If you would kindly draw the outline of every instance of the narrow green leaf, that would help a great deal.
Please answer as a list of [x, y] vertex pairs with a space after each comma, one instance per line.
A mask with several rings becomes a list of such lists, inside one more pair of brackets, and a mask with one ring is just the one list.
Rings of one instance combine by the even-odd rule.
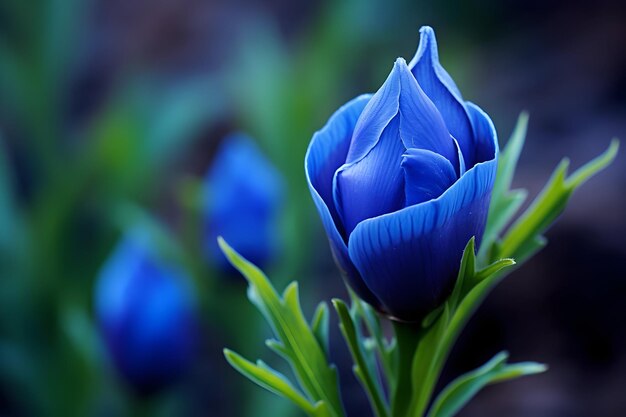
[[516, 258], [518, 263], [522, 264], [531, 257], [533, 256], [547, 245], [548, 241], [545, 236], [538, 235], [525, 241], [516, 251]]
[[298, 283], [294, 281], [288, 284], [283, 294], [283, 300], [284, 304], [295, 317], [303, 317], [303, 315], [299, 299], [299, 288]]
[[548, 370], [548, 366], [544, 364], [533, 362], [523, 362], [519, 363], [508, 365], [494, 374], [490, 383], [492, 384], [501, 382], [524, 376], [537, 374], [545, 372]]
[[343, 415], [343, 407], [340, 399], [335, 368], [329, 364], [323, 348], [314, 334], [302, 312], [299, 301], [297, 284], [293, 283], [288, 286], [281, 298], [265, 275], [255, 266], [243, 258], [226, 243], [223, 239], [219, 238], [218, 243], [228, 259], [244, 276], [249, 281], [248, 294], [250, 301], [257, 306], [271, 326], [278, 340], [268, 342], [269, 346], [276, 351], [289, 362], [300, 385], [312, 403], [322, 401], [331, 415], [338, 417]]
[[330, 409], [327, 403], [323, 401], [318, 401], [315, 405], [314, 412], [313, 416], [318, 417], [331, 417], [334, 415]]
[[619, 139], [613, 139], [610, 144], [608, 149], [600, 155], [589, 162], [574, 172], [566, 181], [566, 187], [569, 188], [574, 189], [578, 187], [597, 173], [609, 166], [614, 160], [619, 149]]
[[536, 374], [546, 371], [546, 366], [535, 363], [521, 363], [509, 365], [505, 363], [509, 355], [505, 352], [501, 352], [487, 363], [479, 368], [466, 374], [461, 376], [450, 383], [440, 394], [434, 402], [427, 417], [451, 417], [455, 415], [485, 386], [494, 383], [512, 379], [526, 375]]
[[487, 295], [505, 274], [507, 269], [514, 266], [515, 262], [510, 259], [503, 259], [488, 266], [472, 276], [472, 279], [475, 283], [473, 287], [463, 296], [456, 309], [452, 312], [451, 316], [442, 345], [442, 351], [447, 352], [455, 341], [463, 327]]
[[458, 303], [467, 291], [467, 287], [472, 284], [472, 280], [475, 272], [476, 263], [475, 254], [475, 237], [471, 237], [464, 250], [456, 283], [452, 293], [449, 299], [448, 303], [453, 310], [455, 309]]
[[317, 307], [312, 320], [311, 325], [312, 330], [318, 342], [324, 349], [327, 355], [329, 351], [329, 311], [328, 306], [325, 302], [321, 302]]
[[500, 156], [499, 165], [502, 169], [494, 187], [499, 195], [504, 195], [510, 189], [519, 158], [524, 145], [527, 133], [529, 114], [524, 111], [519, 116], [515, 127], [503, 151]]
[[525, 140], [528, 122], [528, 113], [522, 112], [519, 117], [515, 128], [503, 151], [499, 155], [498, 167], [496, 180], [492, 192], [492, 198], [487, 222], [478, 258], [485, 263], [488, 258], [488, 253], [501, 232], [507, 225], [526, 199], [527, 194], [526, 190], [510, 190], [512, 181]]
[[278, 355], [282, 357], [286, 360], [290, 360], [294, 359], [290, 356], [290, 353], [283, 344], [275, 339], [268, 339], [264, 342], [268, 348], [273, 351]]
[[349, 310], [346, 304], [341, 299], [333, 299], [332, 302], [338, 314], [340, 321], [340, 328], [354, 361], [354, 371], [359, 381], [365, 390], [373, 409], [378, 417], [387, 417], [389, 413], [387, 406], [384, 401], [381, 387], [375, 382], [376, 380], [372, 374], [361, 349], [361, 344], [357, 332], [356, 327]]
[[[522, 112], [519, 116], [516, 124], [505, 146], [500, 153], [498, 163], [498, 170], [496, 179], [493, 190], [492, 197], [498, 200], [504, 198], [510, 193], [510, 189], [520, 156], [525, 142], [527, 131], [529, 117], [527, 112]], [[490, 218], [488, 225], [493, 221]]]
[[530, 239], [544, 231], [556, 218], [563, 210], [572, 190], [565, 188], [565, 181], [570, 160], [563, 159], [554, 172], [547, 184], [531, 205], [514, 224], [502, 240], [501, 250], [498, 256], [515, 258], [517, 254], [517, 249], [524, 244], [526, 240]]
[[315, 406], [308, 401], [305, 397], [294, 388], [285, 376], [260, 361], [256, 364], [245, 359], [236, 353], [224, 348], [224, 354], [229, 364], [242, 374], [255, 383], [264, 388], [280, 396], [287, 398], [309, 415], [314, 415]]
[[474, 282], [477, 283], [497, 273], [501, 270], [508, 267], [515, 265], [517, 263], [513, 259], [505, 258], [494, 262], [486, 267], [479, 271], [474, 274]]
[[482, 265], [494, 259], [497, 254], [494, 250], [494, 246], [501, 233], [510, 222], [526, 200], [528, 193], [525, 189], [510, 190], [506, 195], [494, 198], [492, 200], [488, 217], [488, 223], [478, 255]]
[[518, 259], [527, 257], [541, 248], [544, 243], [541, 236], [554, 221], [563, 211], [571, 195], [576, 188], [609, 165], [614, 160], [620, 144], [617, 140], [613, 140], [605, 152], [585, 165], [568, 177], [567, 172], [569, 162], [566, 158], [558, 165], [549, 181], [530, 206], [514, 224], [503, 238], [498, 257], [512, 257]]
[[[425, 317], [422, 322], [422, 327], [427, 328], [431, 327], [440, 317], [446, 307], [445, 303], [436, 308]], [[459, 294], [452, 294], [448, 301], [448, 305], [454, 305], [454, 299], [458, 299], [460, 296], [460, 286], [454, 288], [459, 288]]]
[[[356, 323], [360, 319], [364, 322], [367, 329], [374, 342], [376, 351], [380, 360], [382, 367], [383, 374], [387, 381], [394, 380], [393, 361], [393, 350], [394, 346], [387, 342], [383, 334], [379, 317], [375, 311], [366, 303], [361, 300], [350, 290], [351, 303], [354, 308], [353, 318]], [[375, 363], [375, 358], [372, 359]]]

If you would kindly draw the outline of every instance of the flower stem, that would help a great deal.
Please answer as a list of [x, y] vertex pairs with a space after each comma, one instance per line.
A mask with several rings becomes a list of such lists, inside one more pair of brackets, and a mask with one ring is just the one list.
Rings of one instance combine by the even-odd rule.
[[412, 364], [415, 351], [423, 333], [418, 325], [410, 323], [404, 323], [392, 321], [397, 343], [397, 350], [394, 364], [396, 369], [395, 373], [396, 377], [392, 384], [392, 417], [406, 417], [413, 397], [415, 394], [412, 382]]

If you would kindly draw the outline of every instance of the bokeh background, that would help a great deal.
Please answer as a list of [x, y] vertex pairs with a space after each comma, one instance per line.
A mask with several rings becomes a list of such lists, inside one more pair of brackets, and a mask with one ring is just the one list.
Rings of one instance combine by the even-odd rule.
[[[421, 24], [429, 24], [437, 30], [441, 60], [468, 99], [479, 104], [492, 116], [502, 142], [507, 138], [521, 109], [530, 111], [530, 128], [515, 183], [536, 194], [562, 156], [571, 157], [574, 168], [604, 150], [612, 137], [626, 138], [626, 7], [619, 1], [514, 1], [418, 2], [189, 0], [3, 0], [0, 4], [0, 416], [298, 416], [287, 403], [254, 387], [227, 366], [220, 351], [225, 345], [251, 358], [268, 356], [262, 340], [270, 333], [246, 299], [244, 280], [219, 271], [204, 258], [200, 249], [203, 179], [224, 136], [239, 130], [251, 136], [284, 177], [286, 196], [275, 233], [281, 239], [280, 252], [266, 269], [278, 287], [295, 278], [300, 281], [305, 312], [311, 314], [318, 300], [346, 296], [305, 183], [302, 159], [311, 136], [341, 104], [360, 93], [374, 91], [381, 85], [397, 56], [413, 57]], [[575, 194], [568, 209], [548, 235], [551, 245], [500, 285], [468, 325], [444, 373], [443, 382], [484, 362], [504, 347], [515, 360], [536, 360], [551, 365], [548, 373], [484, 389], [460, 416], [616, 416], [626, 416], [626, 191], [626, 158], [623, 151], [614, 164]], [[99, 271], [125, 230], [140, 223], [154, 229], [178, 253], [200, 299], [201, 349], [192, 369], [178, 384], [148, 395], [137, 393], [112, 365], [94, 314], [94, 287]], [[345, 400], [350, 415], [368, 415], [365, 398], [351, 373], [346, 351], [338, 341], [331, 351], [340, 368]]]

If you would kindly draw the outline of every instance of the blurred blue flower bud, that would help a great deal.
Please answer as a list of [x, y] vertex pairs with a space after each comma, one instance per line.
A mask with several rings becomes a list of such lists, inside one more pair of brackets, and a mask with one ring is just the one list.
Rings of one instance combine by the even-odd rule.
[[188, 277], [179, 269], [159, 258], [148, 235], [138, 230], [133, 230], [118, 245], [101, 270], [95, 288], [95, 310], [103, 338], [112, 360], [118, 370], [138, 392], [145, 393], [156, 391], [180, 379], [188, 369], [195, 356], [199, 331], [195, 301]]
[[208, 257], [223, 270], [232, 271], [231, 267], [217, 244], [217, 237], [221, 236], [244, 257], [259, 266], [266, 265], [277, 257], [280, 244], [280, 232], [278, 228], [278, 217], [284, 194], [283, 178], [274, 166], [267, 160], [253, 141], [245, 135], [233, 134], [224, 139], [205, 178], [205, 202], [204, 225], [205, 247]]
[[409, 64], [399, 57], [386, 81], [375, 94], [357, 97], [340, 108], [322, 129], [313, 136], [305, 160], [305, 169], [310, 189], [328, 235], [333, 254], [348, 284], [359, 296], [385, 314], [402, 321], [416, 321], [441, 304], [451, 291], [457, 275], [464, 247], [473, 235], [480, 242], [486, 222], [497, 165], [498, 146], [495, 129], [489, 117], [477, 106], [463, 100], [457, 86], [440, 64], [434, 32], [430, 27], [422, 27], [417, 54]]

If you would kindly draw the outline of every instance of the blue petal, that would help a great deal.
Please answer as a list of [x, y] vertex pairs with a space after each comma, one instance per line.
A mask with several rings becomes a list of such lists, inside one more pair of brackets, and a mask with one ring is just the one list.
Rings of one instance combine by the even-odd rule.
[[402, 165], [405, 176], [405, 186], [406, 206], [414, 205], [437, 198], [455, 182], [457, 178], [454, 168], [449, 160], [438, 154], [428, 150], [418, 149], [408, 149], [403, 156]]
[[397, 115], [399, 107], [400, 85], [400, 69], [397, 61], [390, 74], [383, 85], [372, 97], [365, 107], [354, 128], [350, 146], [345, 163], [350, 164], [360, 160], [365, 157], [378, 142], [383, 132], [394, 117]]
[[359, 221], [401, 208], [403, 204], [403, 191], [402, 174], [400, 168], [400, 158], [405, 149], [399, 136], [399, 120], [398, 116], [400, 91], [401, 62], [396, 61], [388, 78], [367, 104], [355, 125], [346, 161], [336, 172], [333, 181], [333, 193], [334, 203], [344, 228], [345, 240]]
[[426, 149], [437, 153], [445, 157], [455, 165], [458, 157], [453, 140], [440, 113], [433, 103], [426, 95], [409, 70], [404, 59], [400, 58], [396, 61], [396, 66], [399, 70], [401, 90], [399, 99], [400, 121], [400, 134], [406, 148], [415, 148]]
[[336, 111], [325, 126], [319, 131], [315, 133], [310, 144], [305, 157], [305, 169], [308, 182], [316, 201], [322, 203], [325, 211], [329, 211], [335, 224], [339, 227], [340, 223], [335, 207], [333, 196], [333, 178], [337, 169], [345, 163], [355, 124], [373, 95], [367, 93], [352, 100]]
[[329, 238], [331, 250], [336, 261], [350, 287], [362, 298], [374, 306], [378, 306], [379, 302], [366, 286], [349, 258], [347, 246], [342, 236], [343, 228], [336, 213], [332, 195], [332, 186], [334, 173], [345, 161], [355, 125], [365, 106], [370, 101], [371, 95], [362, 95], [347, 103], [336, 112], [322, 129], [314, 134], [305, 157], [305, 171], [308, 184], [315, 204], [322, 219], [324, 227]]
[[480, 163], [492, 159], [499, 152], [498, 145], [497, 134], [493, 123], [488, 115], [476, 105], [470, 102], [466, 102], [466, 107], [469, 113], [471, 119], [474, 132], [475, 142], [474, 146], [473, 163]]
[[274, 166], [269, 162], [251, 139], [241, 134], [234, 134], [225, 138], [215, 157], [212, 165], [206, 176], [205, 185], [205, 205], [206, 209], [204, 218], [205, 238], [205, 248], [208, 256], [221, 267], [227, 270], [231, 268], [217, 245], [217, 236], [222, 236], [247, 259], [259, 265], [268, 263], [277, 251], [279, 243], [274, 232], [279, 211], [283, 200], [284, 190], [283, 178]]
[[[360, 221], [398, 210], [404, 206], [404, 177], [400, 164], [405, 148], [418, 148], [430, 150], [446, 157], [456, 165], [458, 157], [455, 145], [437, 109], [420, 88], [403, 59], [399, 58], [386, 82], [372, 99], [361, 115], [357, 124], [348, 156], [349, 161], [351, 157], [350, 152], [357, 148], [353, 156], [360, 155], [360, 159], [355, 159], [345, 164], [336, 172], [334, 194], [336, 207], [348, 235]], [[397, 111], [397, 115], [391, 119], [387, 119], [391, 114], [390, 109]], [[401, 91], [395, 90], [398, 84]], [[377, 130], [384, 125], [383, 131]]]
[[473, 133], [471, 124], [460, 93], [452, 79], [439, 62], [435, 35], [432, 28], [425, 26], [420, 29], [420, 42], [416, 54], [410, 63], [409, 67], [423, 90], [433, 102], [443, 117], [450, 133], [458, 140], [465, 159], [466, 166], [471, 167], [473, 162], [468, 160], [473, 144]]
[[492, 189], [495, 178], [497, 163], [495, 158], [471, 169], [437, 199], [405, 208], [397, 212], [364, 221], [358, 225], [350, 236], [349, 247], [350, 256], [368, 286], [381, 302], [384, 310], [400, 320], [417, 321], [442, 302], [450, 292], [456, 278], [463, 249], [470, 238], [474, 235], [480, 242], [486, 221]]
[[335, 202], [347, 235], [363, 220], [398, 210], [404, 206], [404, 179], [401, 167], [401, 161], [405, 148], [399, 136], [399, 118], [394, 118], [381, 135], [379, 140], [371, 151], [361, 160], [345, 165], [338, 170], [335, 177]]

